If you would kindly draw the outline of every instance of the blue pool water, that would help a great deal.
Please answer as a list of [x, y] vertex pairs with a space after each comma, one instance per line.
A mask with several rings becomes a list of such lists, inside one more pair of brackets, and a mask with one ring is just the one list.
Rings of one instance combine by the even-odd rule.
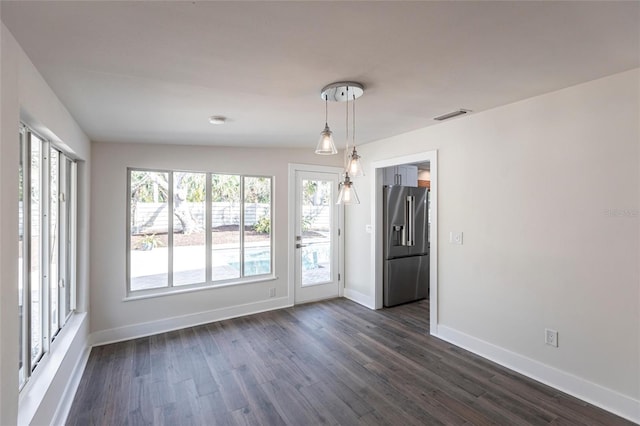
[[[270, 255], [269, 251], [262, 251], [262, 252], [247, 254], [247, 257], [244, 262], [244, 275], [258, 275], [267, 274], [271, 273], [271, 262]], [[228, 265], [237, 270], [239, 270], [239, 262], [230, 262]]]

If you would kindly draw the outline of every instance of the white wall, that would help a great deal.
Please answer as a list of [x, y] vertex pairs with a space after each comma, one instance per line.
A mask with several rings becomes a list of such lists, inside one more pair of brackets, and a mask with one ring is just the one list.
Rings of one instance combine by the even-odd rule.
[[2, 24], [0, 36], [1, 69], [0, 74], [0, 185], [0, 244], [0, 412], [0, 424], [5, 425], [15, 424], [17, 417], [18, 393], [17, 371], [18, 347], [13, 343], [18, 341], [18, 268], [17, 245], [8, 242], [18, 242], [18, 213], [17, 209], [18, 189], [18, 166], [17, 162], [19, 150], [17, 135], [19, 116], [17, 83], [18, 79], [18, 53], [13, 39]]
[[[1, 30], [2, 98], [0, 145], [0, 250], [0, 348], [0, 424], [16, 424], [18, 420], [17, 346], [18, 334], [18, 258], [17, 247], [18, 235], [17, 193], [18, 185], [18, 160], [19, 156], [18, 133], [19, 123], [21, 119], [54, 141], [64, 141], [67, 152], [79, 160], [88, 160], [90, 153], [90, 142], [41, 76], [3, 23]], [[88, 327], [79, 324], [76, 333], [68, 339], [71, 350], [59, 350], [52, 362], [44, 362], [40, 370], [47, 370], [48, 376], [41, 381], [32, 380], [21, 396], [20, 421], [25, 422], [52, 418], [70, 380], [71, 371], [83, 354], [88, 338]], [[86, 226], [88, 222], [88, 164], [84, 162], [79, 177], [84, 184], [79, 190], [79, 225], [84, 232], [79, 236], [78, 284], [82, 295], [86, 298], [88, 286], [88, 259], [87, 244], [89, 236]]]
[[[640, 379], [639, 168], [640, 71], [633, 70], [358, 147], [366, 166], [378, 160], [438, 149], [439, 230], [438, 279], [439, 330], [449, 330], [448, 336], [467, 336], [470, 341], [482, 342], [535, 364], [561, 370], [567, 379], [574, 376], [619, 399], [624, 407], [611, 407], [628, 416], [640, 420]], [[372, 199], [370, 178], [375, 175], [372, 170], [355, 182], [363, 204], [346, 209], [347, 288], [373, 297], [374, 289], [373, 265], [364, 224], [372, 223], [370, 205]], [[544, 328], [559, 330], [559, 348], [544, 346]], [[449, 231], [464, 231], [464, 246], [447, 243]]]
[[[328, 157], [315, 155], [311, 141], [308, 149], [250, 149], [190, 146], [94, 143], [92, 149], [92, 231], [91, 254], [91, 329], [97, 344], [194, 324], [258, 310], [287, 306], [288, 242], [288, 163], [296, 163], [340, 166], [342, 155]], [[195, 291], [140, 300], [122, 301], [126, 293], [126, 221], [127, 167], [171, 169], [274, 176], [274, 246], [276, 280]], [[268, 290], [271, 286], [276, 288], [276, 299], [269, 299]]]

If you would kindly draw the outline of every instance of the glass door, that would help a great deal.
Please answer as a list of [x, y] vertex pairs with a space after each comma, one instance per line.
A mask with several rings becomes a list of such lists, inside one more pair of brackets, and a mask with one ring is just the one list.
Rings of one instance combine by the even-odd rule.
[[335, 204], [339, 179], [339, 173], [302, 171], [298, 170], [296, 174], [295, 239], [295, 302], [299, 303], [330, 298], [339, 296], [339, 239], [340, 235], [339, 218], [339, 207]]

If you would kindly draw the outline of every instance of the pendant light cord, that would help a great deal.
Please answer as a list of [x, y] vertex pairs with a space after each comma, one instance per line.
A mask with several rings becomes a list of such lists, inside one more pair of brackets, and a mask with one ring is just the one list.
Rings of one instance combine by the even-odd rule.
[[353, 95], [353, 112], [352, 116], [353, 128], [352, 134], [353, 142], [353, 147], [355, 151], [356, 142], [355, 140], [356, 118], [355, 103], [356, 105], [355, 99], [356, 101], [355, 92]]
[[325, 127], [329, 126], [328, 125], [328, 94], [325, 94]]
[[348, 173], [349, 161], [349, 88], [347, 85], [346, 92], [346, 136], [345, 159], [345, 173]]

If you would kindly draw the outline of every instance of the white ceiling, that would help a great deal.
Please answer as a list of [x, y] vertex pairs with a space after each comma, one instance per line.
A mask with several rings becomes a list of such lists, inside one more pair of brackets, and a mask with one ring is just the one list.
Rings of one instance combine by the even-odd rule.
[[[438, 123], [431, 118], [458, 108], [469, 108], [476, 112], [640, 66], [640, 2], [329, 2], [182, 2], [2, 1], [1, 18], [91, 140], [115, 142], [148, 142], [240, 146], [314, 147], [324, 123], [324, 103], [318, 94], [324, 85], [338, 80], [356, 80], [365, 84], [364, 96], [357, 101], [357, 143], [363, 143]], [[329, 124], [335, 132], [339, 146], [344, 146], [344, 104], [329, 104]], [[231, 121], [223, 126], [211, 126], [206, 119], [211, 115], [227, 115]]]

